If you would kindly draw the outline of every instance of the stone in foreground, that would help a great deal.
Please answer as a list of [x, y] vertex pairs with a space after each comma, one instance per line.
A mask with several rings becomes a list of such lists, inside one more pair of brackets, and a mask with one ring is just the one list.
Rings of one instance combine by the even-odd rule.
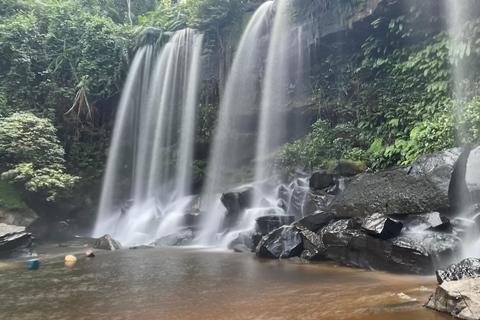
[[382, 214], [377, 213], [372, 215], [371, 215], [365, 219], [361, 227], [364, 232], [374, 237], [377, 237], [386, 240], [393, 238], [399, 235], [404, 225], [400, 222], [395, 221]]
[[470, 279], [465, 279], [457, 281], [445, 282], [437, 287], [436, 291], [432, 295], [426, 305], [426, 307], [442, 312], [446, 313], [458, 319], [471, 320], [475, 320], [480, 319], [480, 278], [474, 278]]
[[303, 250], [303, 244], [299, 230], [291, 226], [284, 226], [275, 230], [262, 238], [256, 249], [257, 256], [263, 258], [289, 258], [299, 256]]
[[97, 240], [93, 248], [105, 250], [110, 250], [112, 251], [121, 249], [121, 245], [118, 241], [114, 240], [111, 236], [107, 234]]
[[468, 258], [456, 264], [453, 264], [444, 269], [438, 270], [436, 272], [437, 280], [440, 285], [445, 282], [461, 280], [462, 279], [480, 277], [480, 259], [472, 258]]

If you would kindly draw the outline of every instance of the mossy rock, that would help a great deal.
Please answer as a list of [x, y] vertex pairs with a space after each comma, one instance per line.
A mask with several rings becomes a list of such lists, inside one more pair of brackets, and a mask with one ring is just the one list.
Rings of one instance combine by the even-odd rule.
[[366, 167], [365, 163], [361, 161], [341, 160], [337, 161], [331, 171], [334, 175], [347, 176], [354, 176], [365, 171]]
[[0, 222], [3, 223], [22, 226], [28, 226], [37, 219], [38, 219], [38, 215], [28, 207], [22, 199], [21, 193], [12, 185], [6, 181], [0, 179]]

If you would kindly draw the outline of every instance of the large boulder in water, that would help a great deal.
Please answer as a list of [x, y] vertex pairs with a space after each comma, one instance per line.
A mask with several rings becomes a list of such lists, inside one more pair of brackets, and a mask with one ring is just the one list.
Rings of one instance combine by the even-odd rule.
[[347, 187], [345, 191], [335, 198], [329, 207], [330, 211], [337, 216], [344, 218], [359, 217], [363, 218], [374, 213], [389, 214], [413, 214], [446, 210], [450, 208], [448, 193], [449, 185], [455, 163], [460, 155], [462, 149], [456, 148], [431, 155], [423, 156], [416, 162], [409, 166], [376, 173], [360, 175]]
[[266, 235], [276, 229], [282, 226], [292, 224], [295, 220], [295, 216], [287, 215], [264, 215], [256, 219], [256, 231], [262, 235]]
[[397, 273], [426, 274], [433, 274], [438, 266], [446, 266], [456, 259], [456, 253], [462, 248], [460, 239], [449, 234], [428, 232], [413, 234], [405, 234], [395, 238], [387, 240], [370, 236], [358, 229], [358, 223], [352, 223], [352, 220], [340, 220], [331, 223], [320, 231], [322, 246], [317, 250], [324, 253], [325, 257], [351, 267], [379, 270]]
[[446, 313], [458, 319], [473, 320], [480, 319], [480, 278], [474, 278], [472, 279], [465, 279], [458, 281], [445, 282], [437, 287], [436, 291], [432, 295], [426, 305], [426, 307], [442, 312]]
[[25, 227], [21, 226], [9, 225], [2, 223], [0, 223], [0, 258], [12, 258], [17, 257], [28, 254], [31, 250], [32, 244], [34, 239], [31, 234], [25, 231]]
[[299, 256], [303, 250], [303, 243], [300, 235], [300, 231], [296, 228], [291, 226], [282, 226], [262, 238], [256, 249], [256, 256], [263, 258], [269, 258], [273, 259], [278, 258], [289, 258]]
[[107, 234], [97, 240], [94, 246], [97, 249], [110, 250], [112, 251], [121, 249], [121, 245], [118, 241], [114, 240], [111, 236]]
[[317, 190], [321, 190], [326, 189], [334, 185], [335, 182], [332, 176], [325, 171], [318, 171], [313, 173], [309, 180], [309, 185], [310, 189]]
[[380, 238], [386, 240], [393, 238], [399, 235], [404, 225], [401, 222], [393, 220], [383, 214], [375, 213], [375, 214], [368, 216], [364, 221], [361, 228], [366, 233], [372, 236]]
[[438, 283], [441, 284], [448, 281], [457, 281], [466, 278], [474, 278], [480, 276], [480, 259], [474, 258], [468, 258], [456, 264], [453, 264], [444, 269], [437, 270], [436, 273]]

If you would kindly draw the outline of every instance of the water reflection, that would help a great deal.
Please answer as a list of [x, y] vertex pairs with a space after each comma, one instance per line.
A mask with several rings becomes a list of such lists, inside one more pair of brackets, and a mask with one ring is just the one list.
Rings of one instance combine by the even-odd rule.
[[66, 267], [62, 256], [42, 257], [42, 268], [36, 271], [27, 270], [24, 262], [11, 264], [4, 268], [0, 266], [0, 313], [2, 319], [179, 319], [367, 319], [418, 319], [433, 320], [450, 318], [435, 312], [421, 308], [420, 302], [425, 302], [430, 292], [420, 290], [421, 286], [434, 289], [435, 282], [433, 278], [398, 276], [336, 267], [332, 264], [312, 265], [297, 264], [290, 261], [257, 260], [255, 256], [199, 249], [167, 249], [125, 250], [114, 252], [99, 252], [93, 260], [81, 257], [74, 266]]

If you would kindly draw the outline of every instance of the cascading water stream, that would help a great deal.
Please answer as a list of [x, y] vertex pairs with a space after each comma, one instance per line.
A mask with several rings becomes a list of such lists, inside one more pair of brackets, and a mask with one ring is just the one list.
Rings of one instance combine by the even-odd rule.
[[[151, 47], [145, 47], [139, 50], [132, 64], [118, 110], [104, 181], [100, 206], [94, 235], [99, 236], [108, 233], [126, 244], [148, 243], [179, 228], [183, 215], [181, 214], [191, 201], [190, 192], [197, 99], [200, 77], [200, 58], [202, 47], [203, 36], [190, 29], [184, 29], [175, 33], [155, 58]], [[128, 206], [121, 206], [130, 198]]]
[[260, 110], [260, 116], [258, 134], [258, 140], [256, 154], [255, 181], [263, 181], [268, 177], [269, 169], [268, 171], [269, 158], [276, 147], [279, 147], [286, 133], [286, 114], [280, 109], [286, 105], [288, 98], [288, 86], [290, 78], [289, 69], [289, 50], [291, 46], [291, 2], [288, 0], [279, 0], [277, 4], [266, 64], [265, 78], [263, 84], [263, 89]]
[[[461, 143], [463, 138], [466, 137], [466, 130], [463, 124], [465, 123], [465, 112], [463, 99], [465, 98], [465, 93], [463, 89], [465, 79], [469, 79], [470, 67], [462, 58], [456, 63], [452, 64], [452, 77], [451, 81], [453, 85], [453, 115], [457, 122], [456, 129], [457, 141]], [[470, 1], [444, 0], [444, 7], [447, 14], [447, 18], [448, 34], [450, 42], [450, 54], [455, 56], [456, 48], [459, 47], [459, 40], [462, 36], [466, 22], [470, 19], [472, 14]], [[472, 212], [470, 208], [463, 208], [461, 212], [454, 212], [467, 227], [465, 236], [463, 238], [463, 258], [476, 257], [480, 256], [480, 229], [476, 224], [478, 220], [479, 212]], [[467, 186], [470, 184], [477, 184], [480, 178], [480, 171], [477, 168], [469, 169], [469, 175], [465, 176]], [[469, 195], [459, 195], [466, 198]], [[464, 199], [467, 204], [470, 199]]]
[[[279, 202], [271, 183], [266, 183], [271, 174], [268, 169], [270, 164], [269, 157], [273, 151], [288, 139], [288, 134], [295, 132], [294, 128], [287, 128], [286, 110], [282, 109], [287, 103], [292, 94], [292, 89], [303, 75], [303, 31], [301, 27], [293, 28], [291, 24], [291, 0], [279, 0], [266, 2], [257, 9], [244, 32], [237, 51], [220, 106], [219, 117], [213, 144], [207, 176], [206, 187], [202, 197], [206, 214], [200, 232], [200, 243], [204, 245], [215, 245], [224, 246], [240, 232], [245, 231], [255, 225], [255, 219], [265, 214], [286, 214], [285, 210], [275, 206]], [[220, 200], [219, 190], [224, 191], [235, 187], [242, 188], [249, 186], [239, 186], [241, 182], [234, 179], [233, 173], [246, 168], [254, 169], [254, 180], [253, 185], [257, 191], [251, 204], [252, 208], [239, 214], [234, 225], [224, 225], [225, 209]], [[223, 229], [227, 233], [219, 233]]]
[[202, 221], [200, 242], [205, 245], [215, 245], [215, 236], [222, 224], [223, 220], [224, 206], [220, 203], [218, 191], [234, 186], [235, 181], [230, 181], [232, 172], [241, 168], [255, 154], [251, 147], [255, 145], [254, 134], [247, 131], [256, 128], [257, 116], [256, 106], [258, 98], [256, 94], [260, 85], [259, 71], [263, 62], [262, 54], [265, 44], [269, 16], [273, 1], [267, 1], [257, 9], [246, 28], [238, 47], [222, 99], [206, 179], [206, 186], [202, 196], [206, 214]]

